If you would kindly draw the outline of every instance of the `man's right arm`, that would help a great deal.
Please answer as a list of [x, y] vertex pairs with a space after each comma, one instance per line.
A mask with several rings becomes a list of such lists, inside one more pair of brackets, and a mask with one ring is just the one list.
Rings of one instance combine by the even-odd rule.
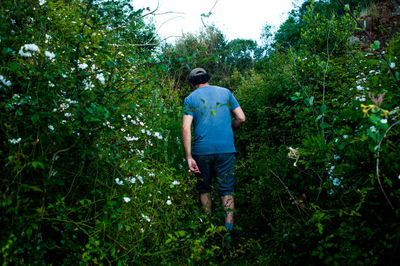
[[182, 139], [185, 153], [185, 157], [188, 163], [188, 166], [191, 171], [195, 173], [200, 173], [199, 169], [196, 162], [195, 161], [192, 157], [191, 150], [191, 127], [193, 119], [193, 116], [189, 115], [185, 115], [183, 116], [182, 125]]
[[243, 111], [240, 106], [231, 111], [234, 117], [234, 120], [232, 122], [232, 127], [234, 130], [239, 128], [244, 121], [245, 123], [245, 119], [246, 121], [245, 115]]

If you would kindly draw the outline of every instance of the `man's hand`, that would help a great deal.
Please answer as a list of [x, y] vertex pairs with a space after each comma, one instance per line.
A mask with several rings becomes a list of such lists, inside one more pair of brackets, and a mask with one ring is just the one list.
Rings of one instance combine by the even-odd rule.
[[190, 170], [191, 171], [196, 174], [200, 174], [201, 173], [197, 165], [196, 161], [192, 158], [191, 158], [187, 160], [188, 162], [188, 166]]

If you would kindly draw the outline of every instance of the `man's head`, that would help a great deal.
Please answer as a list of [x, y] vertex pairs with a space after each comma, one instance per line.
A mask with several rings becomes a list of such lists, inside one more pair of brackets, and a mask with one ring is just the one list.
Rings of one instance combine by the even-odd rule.
[[203, 68], [196, 68], [191, 71], [189, 76], [188, 81], [194, 88], [196, 85], [208, 83], [211, 77]]

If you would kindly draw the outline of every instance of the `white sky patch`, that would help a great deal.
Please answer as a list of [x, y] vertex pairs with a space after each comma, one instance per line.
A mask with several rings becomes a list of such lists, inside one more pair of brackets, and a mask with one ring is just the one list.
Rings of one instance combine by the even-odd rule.
[[[156, 8], [159, 1], [159, 8], [154, 19], [156, 27], [161, 38], [168, 38], [167, 41], [171, 42], [184, 33], [197, 33], [203, 26], [201, 19], [201, 14], [208, 14], [211, 10], [212, 14], [209, 18], [203, 18], [203, 21], [208, 24], [215, 24], [225, 35], [228, 40], [232, 40], [237, 38], [246, 39], [260, 40], [262, 30], [266, 23], [273, 26], [276, 30], [286, 19], [290, 11], [301, 4], [304, 0], [248, 0], [246, 1], [240, 0], [145, 0], [132, 0], [132, 3], [135, 8], [149, 7], [152, 11]], [[162, 14], [167, 12], [175, 12], [170, 14]]]

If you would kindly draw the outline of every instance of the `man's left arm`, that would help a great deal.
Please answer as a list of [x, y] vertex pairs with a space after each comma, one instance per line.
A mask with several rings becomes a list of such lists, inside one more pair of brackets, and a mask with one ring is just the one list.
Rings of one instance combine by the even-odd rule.
[[239, 128], [244, 121], [245, 123], [245, 119], [246, 121], [245, 115], [241, 107], [240, 106], [232, 110], [232, 112], [234, 119], [232, 122], [232, 127], [234, 130]]

